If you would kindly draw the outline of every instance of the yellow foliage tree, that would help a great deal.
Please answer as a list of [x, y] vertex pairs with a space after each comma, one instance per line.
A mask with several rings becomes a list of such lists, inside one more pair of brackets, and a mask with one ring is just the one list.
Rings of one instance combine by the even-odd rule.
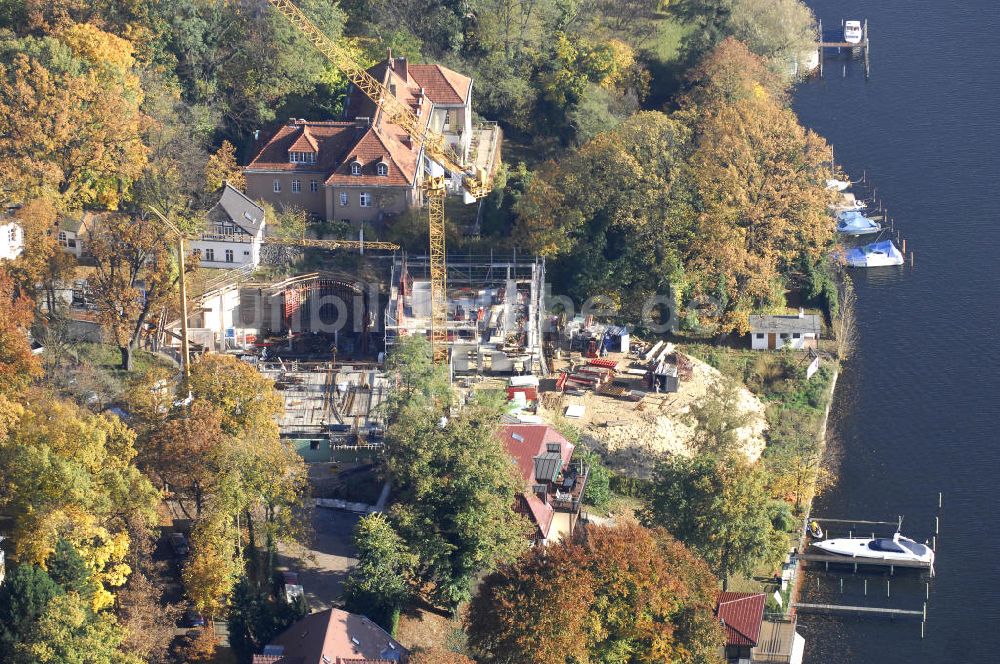
[[207, 191], [216, 191], [226, 182], [243, 192], [246, 188], [246, 182], [242, 169], [237, 162], [235, 154], [235, 147], [226, 139], [217, 152], [209, 158], [205, 168], [205, 185]]
[[15, 559], [19, 562], [43, 565], [61, 538], [71, 543], [78, 551], [100, 587], [93, 600], [95, 610], [109, 606], [112, 601], [109, 589], [121, 586], [131, 571], [125, 562], [129, 547], [127, 517], [149, 524], [154, 522], [157, 493], [149, 482], [132, 464], [135, 454], [134, 435], [117, 417], [91, 414], [70, 403], [40, 392], [31, 395], [7, 437], [0, 439], [0, 456], [6, 470], [0, 478], [0, 506], [14, 516]]
[[143, 98], [130, 43], [88, 24], [69, 24], [40, 41], [27, 39], [8, 42], [0, 66], [0, 182], [7, 196], [21, 201], [43, 192], [57, 192], [66, 208], [93, 204], [115, 209], [141, 172], [148, 152], [140, 138], [145, 120], [140, 108]]

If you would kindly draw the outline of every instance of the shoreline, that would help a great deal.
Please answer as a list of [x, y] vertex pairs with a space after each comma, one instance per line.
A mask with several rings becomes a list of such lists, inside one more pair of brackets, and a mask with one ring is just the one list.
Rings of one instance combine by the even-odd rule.
[[[836, 387], [841, 369], [839, 361], [832, 377], [828, 395], [828, 401], [824, 413], [819, 433], [820, 470], [823, 466], [822, 460], [825, 455], [827, 439], [827, 433], [829, 417], [833, 406]], [[795, 550], [796, 558], [795, 571], [791, 581], [792, 585], [789, 592], [789, 603], [788, 612], [791, 613], [793, 606], [798, 600], [801, 587], [801, 579], [804, 572], [804, 563], [797, 555], [803, 552], [805, 547], [808, 546], [804, 527], [800, 534], [799, 543]], [[804, 523], [809, 519], [815, 497], [814, 492], [808, 501]], [[814, 481], [813, 491], [815, 491], [815, 479]]]

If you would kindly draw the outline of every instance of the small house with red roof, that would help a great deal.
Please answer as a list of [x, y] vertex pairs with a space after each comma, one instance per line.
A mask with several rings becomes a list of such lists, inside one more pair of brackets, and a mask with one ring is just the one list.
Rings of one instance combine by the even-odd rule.
[[253, 657], [252, 664], [406, 664], [410, 652], [394, 639], [383, 629], [364, 616], [333, 608], [311, 614], [293, 624], [264, 648], [264, 652]]
[[[363, 223], [378, 222], [421, 204], [421, 185], [427, 173], [436, 168], [425, 158], [422, 146], [385, 115], [365, 94], [352, 86], [348, 93], [340, 121], [313, 121], [293, 118], [261, 140], [245, 170], [248, 196], [280, 206], [294, 206], [328, 221], [345, 221], [357, 227]], [[409, 106], [423, 123], [443, 135], [448, 143], [463, 160], [468, 158], [474, 135], [471, 104], [472, 79], [438, 64], [410, 64], [406, 58], [393, 58], [391, 54], [367, 71], [401, 101]], [[453, 191], [460, 186], [460, 178], [448, 178]]]
[[801, 664], [804, 650], [804, 640], [796, 631], [796, 618], [794, 614], [765, 615], [766, 595], [762, 593], [754, 593], [725, 591], [720, 593], [715, 611], [716, 616], [724, 630], [726, 638], [724, 656], [728, 664], [768, 663], [773, 664]]
[[532, 538], [535, 543], [545, 544], [572, 535], [578, 522], [589, 470], [585, 464], [572, 458], [575, 446], [552, 427], [544, 424], [509, 424], [501, 427], [500, 436], [525, 482], [525, 491], [517, 497], [516, 509], [533, 523], [535, 530]]

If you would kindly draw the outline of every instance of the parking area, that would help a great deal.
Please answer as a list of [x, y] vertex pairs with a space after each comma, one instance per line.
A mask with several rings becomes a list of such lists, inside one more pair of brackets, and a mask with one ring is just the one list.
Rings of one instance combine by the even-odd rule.
[[339, 602], [347, 574], [357, 561], [353, 545], [353, 530], [360, 516], [352, 513], [317, 507], [312, 510], [311, 517], [314, 533], [311, 541], [306, 548], [301, 547], [283, 546], [279, 550], [279, 566], [298, 573], [300, 582], [303, 587], [311, 612], [329, 608]]

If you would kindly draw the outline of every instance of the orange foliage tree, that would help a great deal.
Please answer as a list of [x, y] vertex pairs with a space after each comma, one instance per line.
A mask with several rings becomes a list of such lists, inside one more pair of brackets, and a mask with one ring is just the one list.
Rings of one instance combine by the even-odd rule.
[[531, 661], [541, 664], [563, 664], [567, 661], [695, 662], [709, 661], [721, 643], [721, 632], [712, 615], [717, 583], [705, 564], [662, 530], [650, 531], [632, 523], [609, 528], [591, 528], [573, 541], [564, 541], [542, 549], [532, 549], [516, 562], [503, 566], [485, 579], [470, 608], [468, 620], [470, 644], [481, 661], [491, 663]]

